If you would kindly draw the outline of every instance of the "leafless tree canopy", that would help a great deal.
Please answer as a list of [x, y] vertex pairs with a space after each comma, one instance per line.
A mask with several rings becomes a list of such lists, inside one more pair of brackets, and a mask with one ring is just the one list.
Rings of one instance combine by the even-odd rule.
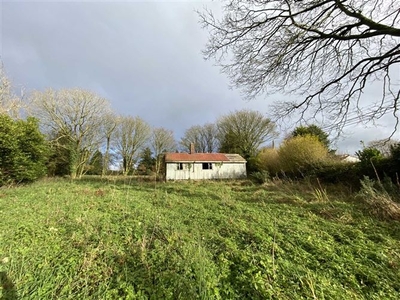
[[118, 116], [111, 112], [108, 113], [104, 115], [101, 130], [103, 134], [103, 137], [105, 141], [105, 150], [103, 158], [103, 164], [102, 175], [104, 176], [108, 170], [110, 166], [112, 154], [111, 156], [110, 152], [112, 144], [112, 139], [114, 136], [119, 119]]
[[14, 118], [18, 117], [20, 113], [20, 109], [23, 107], [22, 102], [20, 97], [16, 95], [13, 91], [13, 87], [10, 80], [6, 75], [3, 66], [0, 60], [0, 114], [7, 114]]
[[176, 142], [174, 138], [173, 131], [166, 129], [162, 127], [157, 127], [159, 128], [154, 128], [152, 131], [152, 135], [150, 141], [150, 145], [153, 152], [156, 157], [165, 152], [170, 152], [175, 151], [177, 147]]
[[218, 132], [218, 136], [220, 140], [221, 148], [221, 152], [229, 152], [233, 153], [237, 152], [245, 157], [246, 159], [255, 156], [261, 145], [277, 136], [276, 127], [274, 123], [258, 111], [246, 110], [241, 110], [239, 111], [232, 112], [219, 118], [217, 122]]
[[144, 120], [139, 117], [125, 116], [121, 116], [117, 125], [115, 133], [115, 145], [116, 151], [119, 156], [122, 160], [122, 167], [124, 175], [126, 175], [133, 169], [134, 165], [137, 160], [140, 150], [145, 146], [149, 139], [151, 132], [151, 128]]
[[382, 140], [375, 140], [368, 143], [367, 147], [370, 148], [374, 148], [379, 150], [383, 156], [388, 157], [391, 155], [391, 147], [398, 145], [400, 142], [399, 140], [390, 140], [384, 139]]
[[[277, 117], [284, 117], [298, 111], [304, 119], [309, 111], [313, 117], [322, 112], [326, 122], [337, 125], [337, 129], [342, 129], [344, 125], [359, 119], [366, 121], [376, 120], [389, 112], [396, 119], [395, 132], [398, 122], [399, 81], [400, 43], [400, 0], [394, 0], [256, 0], [228, 0], [225, 5], [223, 17], [219, 20], [209, 11], [200, 12], [201, 23], [210, 31], [209, 42], [204, 52], [207, 58], [214, 58], [225, 73], [229, 75], [234, 86], [241, 88], [249, 99], [261, 94], [276, 93], [297, 94], [299, 101], [284, 101], [273, 105], [274, 111]], [[363, 103], [361, 96], [367, 85], [373, 81], [379, 82], [381, 89], [381, 96], [372, 104]]]
[[208, 153], [217, 152], [219, 147], [219, 143], [217, 135], [218, 135], [218, 130], [216, 124], [208, 123], [202, 126], [198, 125], [193, 126], [186, 130], [184, 135], [181, 139], [180, 144], [183, 151], [190, 151], [190, 147], [191, 143], [194, 143], [195, 151], [199, 153]]
[[100, 97], [92, 92], [80, 89], [67, 89], [57, 90], [48, 89], [43, 92], [35, 91], [31, 97], [31, 112], [41, 121], [43, 128], [48, 135], [56, 134], [60, 138], [68, 138], [74, 146], [72, 150], [74, 151], [76, 157], [72, 163], [71, 172], [72, 177], [79, 177], [83, 175], [85, 167], [93, 153], [99, 148], [103, 137], [100, 129], [101, 129], [104, 116], [110, 113], [110, 108], [108, 100]]
[[156, 174], [158, 175], [160, 172], [162, 161], [161, 153], [163, 153], [175, 151], [177, 149], [177, 145], [172, 131], [162, 127], [158, 127], [153, 129], [152, 134], [150, 141], [150, 145], [156, 159]]

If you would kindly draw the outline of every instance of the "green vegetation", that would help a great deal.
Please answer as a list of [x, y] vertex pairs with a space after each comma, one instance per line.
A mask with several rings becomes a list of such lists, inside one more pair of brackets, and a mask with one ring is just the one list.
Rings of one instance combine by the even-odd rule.
[[311, 135], [299, 135], [285, 140], [278, 149], [272, 148], [264, 148], [257, 154], [256, 161], [257, 168], [261, 171], [266, 171], [275, 176], [281, 175], [295, 178], [300, 175], [303, 177], [314, 171], [319, 166], [327, 164], [331, 161], [328, 155], [328, 149], [319, 140], [317, 136]]
[[292, 137], [301, 136], [305, 136], [309, 135], [316, 136], [321, 143], [328, 149], [329, 149], [330, 144], [329, 135], [325, 132], [318, 126], [314, 124], [307, 126], [300, 126], [296, 128], [295, 129], [292, 133]]
[[274, 175], [280, 172], [281, 168], [279, 163], [279, 159], [278, 150], [275, 148], [264, 148], [258, 153], [257, 158], [257, 164], [259, 169], [263, 171], [268, 171], [269, 173]]
[[319, 141], [318, 137], [312, 135], [308, 135], [302, 136], [301, 135], [285, 140], [280, 147], [278, 151], [279, 161], [280, 166], [283, 171], [288, 172], [300, 172], [311, 169], [327, 160], [328, 156], [328, 149]]
[[9, 116], [4, 114], [0, 114], [0, 186], [17, 182], [23, 182], [32, 181], [46, 174], [46, 168], [45, 163], [47, 159], [48, 151], [48, 147], [44, 137], [40, 132], [37, 120], [31, 117], [26, 120], [14, 120]]
[[0, 298], [7, 299], [168, 299], [398, 299], [400, 291], [400, 223], [394, 220], [385, 221], [370, 212], [370, 206], [365, 206], [363, 200], [369, 193], [354, 197], [342, 189], [304, 183], [271, 183], [267, 185], [254, 185], [251, 181], [186, 182], [158, 184], [118, 177], [105, 178], [85, 177], [81, 180], [53, 179], [11, 189], [0, 189], [0, 281]]

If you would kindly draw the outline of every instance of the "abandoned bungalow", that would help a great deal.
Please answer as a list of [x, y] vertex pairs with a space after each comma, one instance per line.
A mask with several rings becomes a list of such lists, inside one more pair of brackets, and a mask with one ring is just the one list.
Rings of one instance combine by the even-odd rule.
[[166, 180], [183, 180], [192, 179], [196, 180], [205, 179], [216, 179], [239, 178], [246, 177], [246, 160], [238, 154], [208, 153], [167, 153], [165, 156], [165, 176]]

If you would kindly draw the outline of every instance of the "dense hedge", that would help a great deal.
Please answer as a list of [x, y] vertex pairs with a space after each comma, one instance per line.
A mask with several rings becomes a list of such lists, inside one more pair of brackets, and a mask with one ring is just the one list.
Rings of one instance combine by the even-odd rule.
[[[282, 170], [278, 172], [270, 173], [273, 177], [275, 176], [297, 180], [306, 178], [317, 179], [322, 183], [331, 184], [343, 184], [356, 189], [360, 188], [360, 182], [365, 176], [378, 181], [386, 181], [390, 179], [392, 183], [400, 188], [400, 155], [392, 155], [393, 156], [386, 158], [381, 158], [368, 163], [346, 163], [328, 159], [325, 161], [313, 164], [310, 164], [301, 168], [295, 169], [288, 171]], [[261, 173], [264, 169], [260, 169]]]
[[341, 183], [356, 188], [360, 187], [360, 180], [366, 177], [380, 181], [386, 181], [390, 179], [392, 183], [400, 188], [400, 159], [393, 157], [383, 158], [369, 164], [357, 163], [335, 163], [320, 165], [308, 170], [303, 176], [309, 176], [313, 178], [318, 178], [321, 182], [334, 184]]
[[40, 133], [37, 120], [30, 117], [25, 120], [13, 120], [10, 116], [2, 114], [0, 117], [0, 186], [6, 184], [32, 181], [46, 174], [46, 161], [48, 152], [48, 148], [44, 136]]

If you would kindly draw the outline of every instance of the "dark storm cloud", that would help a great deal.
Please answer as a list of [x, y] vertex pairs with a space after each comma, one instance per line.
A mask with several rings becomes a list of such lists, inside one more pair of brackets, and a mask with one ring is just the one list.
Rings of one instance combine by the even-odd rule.
[[[206, 39], [206, 33], [200, 29], [196, 19], [195, 6], [187, 3], [3, 3], [3, 39], [4, 43], [2, 56], [8, 71], [31, 89], [78, 87], [93, 90], [109, 99], [116, 111], [126, 114], [140, 115], [154, 125], [177, 129], [184, 126], [213, 120], [215, 113], [226, 112], [230, 101], [242, 104], [238, 95], [226, 90], [227, 82], [210, 63], [202, 59], [201, 51]], [[221, 96], [237, 99], [226, 99], [226, 104]], [[223, 106], [214, 105], [220, 101]]]
[[[62, 88], [79, 87], [93, 91], [110, 100], [115, 111], [122, 114], [139, 115], [154, 126], [162, 126], [175, 131], [177, 139], [190, 126], [215, 121], [218, 116], [242, 108], [256, 109], [267, 114], [269, 102], [264, 99], [259, 99], [248, 102], [242, 100], [238, 91], [228, 89], [228, 81], [210, 61], [204, 61], [201, 52], [205, 45], [208, 33], [200, 28], [195, 10], [206, 6], [218, 11], [220, 3], [216, 2], [198, 2], [194, 1], [178, 2], [98, 2], [94, 1], [60, 2], [13, 2], [3, 1], [0, 7], [2, 19], [1, 57], [7, 72], [15, 84], [24, 86], [29, 90], [51, 88]], [[357, 136], [352, 145], [358, 147], [360, 141]], [[270, 99], [280, 99], [278, 95]]]

